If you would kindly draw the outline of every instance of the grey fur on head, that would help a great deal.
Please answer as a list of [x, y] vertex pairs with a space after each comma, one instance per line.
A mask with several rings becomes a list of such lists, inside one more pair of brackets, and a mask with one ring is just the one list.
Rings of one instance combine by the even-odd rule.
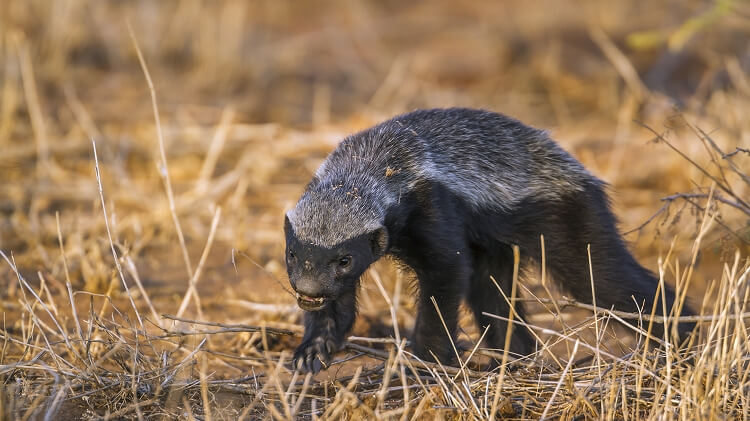
[[297, 237], [301, 241], [329, 248], [346, 240], [381, 228], [383, 224], [384, 209], [377, 199], [360, 190], [356, 185], [365, 186], [369, 184], [363, 183], [354, 184], [341, 181], [319, 183], [314, 189], [307, 190], [295, 207], [287, 215]]
[[398, 201], [400, 196], [410, 193], [422, 180], [441, 183], [472, 207], [511, 210], [528, 196], [554, 200], [567, 192], [582, 190], [583, 183], [596, 179], [585, 170], [582, 165], [550, 139], [545, 132], [526, 126], [514, 119], [488, 111], [457, 108], [421, 110], [399, 116], [344, 139], [321, 166], [297, 204], [287, 215], [298, 239], [318, 246], [330, 247], [383, 226], [388, 207]]

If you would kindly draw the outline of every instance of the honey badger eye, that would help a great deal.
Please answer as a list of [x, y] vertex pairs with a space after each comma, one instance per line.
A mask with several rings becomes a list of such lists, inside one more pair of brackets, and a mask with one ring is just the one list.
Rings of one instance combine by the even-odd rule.
[[290, 250], [289, 252], [288, 250], [288, 256], [290, 259], [294, 259], [296, 256], [294, 252]]
[[338, 262], [340, 268], [345, 268], [351, 265], [352, 257], [347, 255], [348, 256], [341, 257]]

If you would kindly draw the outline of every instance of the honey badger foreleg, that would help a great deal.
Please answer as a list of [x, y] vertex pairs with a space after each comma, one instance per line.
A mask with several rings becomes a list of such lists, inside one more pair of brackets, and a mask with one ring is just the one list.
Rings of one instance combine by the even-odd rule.
[[419, 289], [417, 316], [413, 336], [413, 349], [417, 356], [430, 361], [434, 360], [433, 354], [443, 363], [449, 364], [456, 358], [450, 342], [455, 336], [458, 320], [458, 313], [460, 302], [466, 295], [472, 270], [471, 252], [466, 237], [464, 218], [465, 214], [460, 207], [459, 201], [446, 189], [439, 185], [425, 183], [419, 186], [415, 202], [419, 204], [413, 210], [402, 224], [391, 224], [401, 229], [392, 229], [392, 246], [390, 252], [413, 269], [417, 276]]
[[321, 368], [329, 364], [334, 353], [340, 349], [355, 320], [356, 314], [356, 291], [352, 291], [343, 295], [320, 311], [305, 312], [304, 319], [305, 330], [302, 342], [295, 352], [294, 357], [294, 367], [309, 372], [317, 373]]

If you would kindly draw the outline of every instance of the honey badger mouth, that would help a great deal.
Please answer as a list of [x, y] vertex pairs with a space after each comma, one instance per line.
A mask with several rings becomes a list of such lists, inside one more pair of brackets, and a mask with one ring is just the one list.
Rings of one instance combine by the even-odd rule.
[[301, 294], [297, 292], [296, 295], [298, 306], [304, 310], [309, 311], [315, 311], [320, 310], [326, 305], [328, 301], [328, 297], [312, 297]]

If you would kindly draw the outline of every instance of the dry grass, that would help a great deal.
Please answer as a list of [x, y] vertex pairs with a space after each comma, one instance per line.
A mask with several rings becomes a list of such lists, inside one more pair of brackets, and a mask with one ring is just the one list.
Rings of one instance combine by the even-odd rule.
[[[750, 9], [742, 2], [559, 2], [438, 2], [413, 4], [354, 2], [307, 3], [223, 1], [117, 2], [10, 0], [0, 6], [0, 303], [3, 312], [0, 411], [5, 419], [243, 419], [266, 418], [521, 419], [554, 418], [649, 419], [750, 419], [750, 336], [748, 331], [750, 260], [750, 76]], [[281, 216], [294, 202], [312, 172], [342, 136], [398, 112], [418, 107], [452, 105], [487, 107], [546, 128], [594, 172], [611, 183], [617, 212], [637, 257], [701, 311], [698, 330], [685, 348], [650, 334], [650, 322], [672, 317], [657, 307], [632, 315], [572, 302], [557, 291], [543, 266], [519, 271], [508, 301], [524, 301], [533, 311], [527, 320], [500, 314], [539, 338], [538, 353], [524, 358], [482, 348], [467, 312], [456, 348], [458, 367], [421, 362], [411, 354], [406, 338], [415, 314], [409, 275], [388, 262], [375, 264], [363, 281], [359, 319], [345, 347], [328, 370], [314, 377], [290, 371], [288, 361], [301, 333], [300, 313], [287, 289], [282, 257]], [[502, 366], [490, 372], [480, 369], [492, 357]]]

